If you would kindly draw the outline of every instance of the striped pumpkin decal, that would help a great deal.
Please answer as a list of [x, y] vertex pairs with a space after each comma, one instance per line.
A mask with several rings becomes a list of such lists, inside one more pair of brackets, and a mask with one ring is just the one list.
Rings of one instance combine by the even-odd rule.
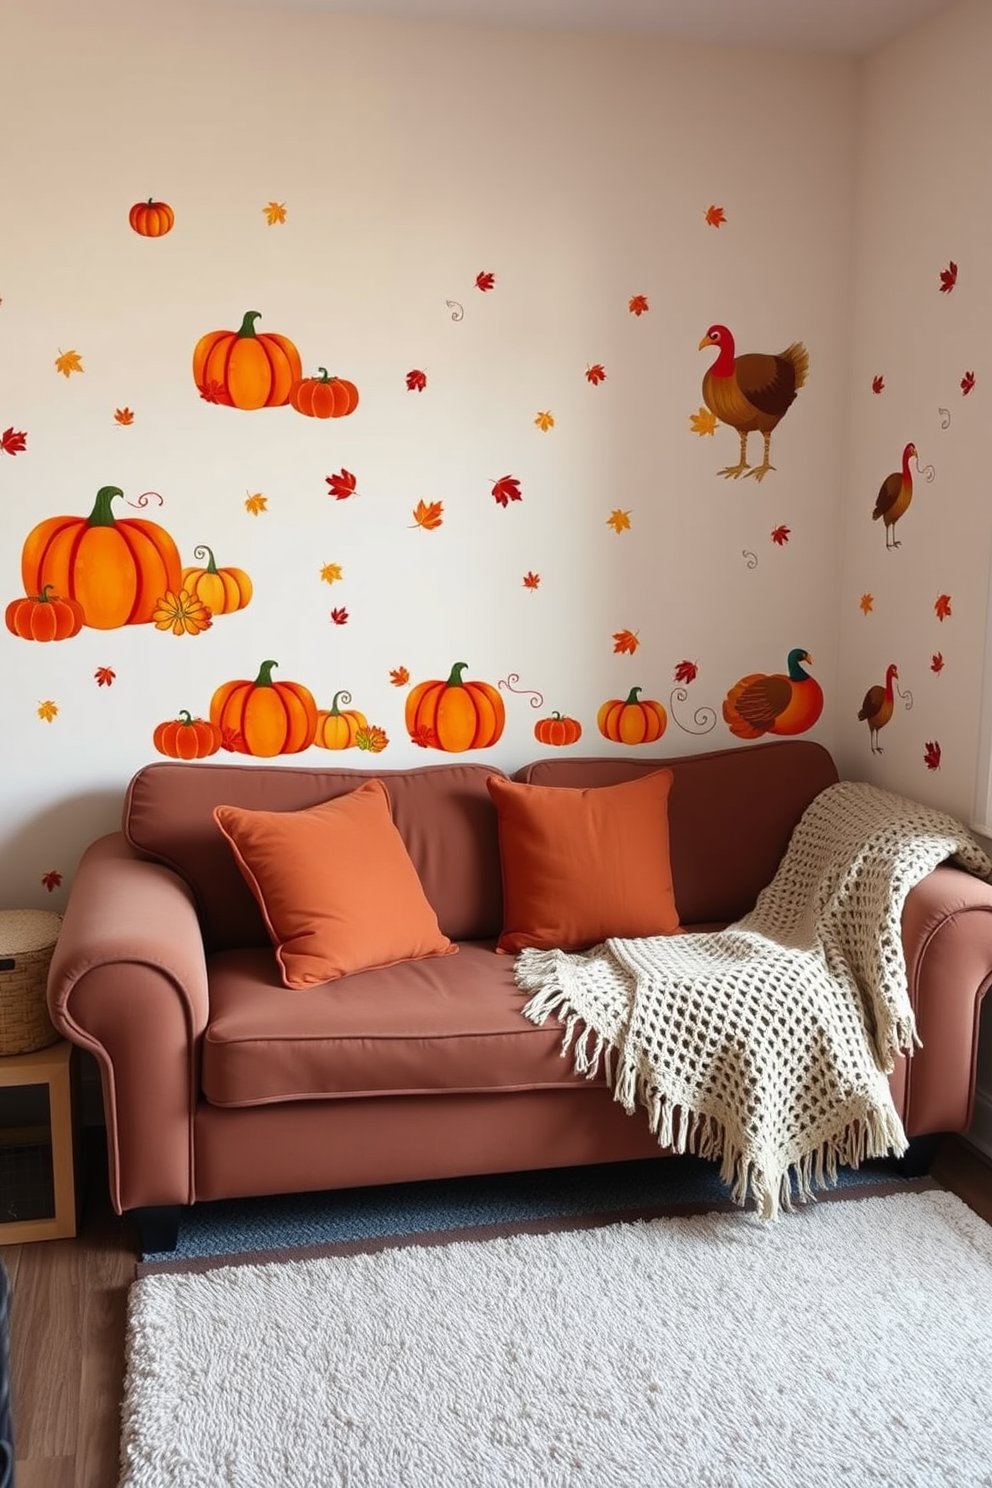
[[194, 380], [201, 394], [207, 401], [248, 410], [287, 404], [292, 387], [302, 375], [301, 357], [294, 343], [287, 337], [274, 333], [257, 333], [254, 326], [261, 312], [247, 311], [238, 331], [218, 330], [202, 336], [194, 349], [192, 366]]

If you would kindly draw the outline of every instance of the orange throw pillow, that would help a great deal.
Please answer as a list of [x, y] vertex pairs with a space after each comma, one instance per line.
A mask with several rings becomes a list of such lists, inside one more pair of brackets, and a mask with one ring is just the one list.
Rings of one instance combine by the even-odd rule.
[[581, 950], [613, 937], [631, 938], [676, 933], [680, 928], [669, 859], [668, 799], [673, 777], [671, 770], [660, 769], [643, 777], [611, 786], [583, 789], [529, 785], [490, 775], [487, 785], [498, 814], [504, 900], [503, 930], [496, 950], [514, 952], [527, 948]]
[[349, 793], [307, 809], [288, 812], [253, 811], [226, 805], [215, 806], [213, 816], [232, 848], [239, 867], [262, 911], [286, 988], [301, 989], [359, 971], [456, 952], [457, 948], [442, 932], [402, 838], [393, 821], [387, 789], [378, 779], [370, 779]]

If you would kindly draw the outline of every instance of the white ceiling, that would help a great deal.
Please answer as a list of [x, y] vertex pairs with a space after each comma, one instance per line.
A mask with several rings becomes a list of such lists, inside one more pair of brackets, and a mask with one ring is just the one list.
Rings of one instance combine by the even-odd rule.
[[222, 0], [227, 4], [262, 4], [421, 20], [449, 21], [528, 27], [582, 29], [659, 35], [727, 45], [863, 56], [958, 0]]

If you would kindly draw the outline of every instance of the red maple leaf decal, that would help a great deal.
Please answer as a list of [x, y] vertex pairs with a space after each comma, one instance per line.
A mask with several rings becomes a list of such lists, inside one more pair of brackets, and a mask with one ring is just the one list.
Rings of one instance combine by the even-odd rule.
[[952, 291], [956, 285], [958, 270], [957, 264], [953, 261], [949, 261], [948, 267], [940, 272], [940, 293], [948, 293]]
[[646, 296], [639, 294], [633, 296], [629, 302], [629, 311], [636, 316], [640, 316], [649, 310], [649, 304]]
[[934, 604], [934, 611], [939, 621], [943, 622], [944, 619], [950, 617], [952, 613], [951, 604], [951, 597], [947, 594], [940, 594]]
[[639, 646], [638, 634], [628, 629], [624, 629], [613, 634], [614, 646], [614, 653], [634, 655]]
[[674, 680], [678, 683], [692, 683], [698, 674], [698, 665], [694, 662], [683, 660], [676, 665], [674, 673]]
[[330, 612], [330, 617], [332, 622], [336, 625], [344, 625], [348, 623], [349, 617], [346, 607], [335, 607]]
[[506, 509], [510, 501], [518, 501], [522, 500], [519, 481], [511, 476], [504, 476], [493, 484], [491, 493], [496, 501]]
[[329, 492], [338, 500], [344, 500], [357, 493], [356, 488], [357, 481], [355, 475], [343, 468], [337, 473], [325, 478], [329, 488]]
[[872, 378], [872, 392], [877, 395], [882, 393], [885, 385], [883, 376], [880, 373]]
[[248, 753], [246, 742], [242, 732], [226, 724], [222, 729], [221, 749], [229, 752]]
[[531, 591], [536, 591], [540, 585], [540, 575], [529, 570], [523, 577], [523, 586]]
[[439, 748], [438, 736], [432, 727], [425, 725], [419, 725], [410, 734], [411, 742], [422, 748]]
[[477, 274], [475, 282], [477, 288], [482, 291], [488, 291], [494, 289], [495, 277], [494, 273], [484, 271]]
[[197, 384], [198, 390], [202, 399], [210, 403], [226, 406], [233, 406], [231, 395], [225, 386], [215, 380], [210, 380], [204, 384]]
[[585, 375], [588, 382], [595, 386], [606, 379], [606, 373], [602, 364], [591, 364], [587, 369]]
[[934, 771], [940, 769], [941, 759], [941, 747], [938, 741], [929, 741], [925, 743], [924, 762], [928, 770]]
[[772, 529], [770, 536], [773, 543], [777, 545], [786, 545], [790, 536], [790, 529], [787, 525], [781, 524]]
[[413, 369], [406, 374], [406, 386], [409, 391], [423, 391], [427, 385], [427, 378], [425, 373], [421, 370], [417, 369]]
[[43, 886], [50, 892], [61, 886], [63, 880], [60, 872], [56, 870], [50, 870], [42, 875], [40, 880]]
[[94, 676], [98, 686], [111, 686], [116, 677], [116, 673], [109, 667], [101, 666], [96, 669]]
[[942, 653], [938, 652], [932, 655], [930, 666], [931, 670], [937, 675], [944, 669], [945, 663]]
[[719, 228], [727, 219], [723, 208], [715, 205], [710, 205], [706, 211], [705, 217], [706, 224]]
[[12, 426], [0, 435], [0, 452], [14, 455], [25, 450], [26, 446], [26, 433], [22, 431], [15, 431]]
[[974, 388], [976, 379], [973, 371], [966, 371], [960, 382], [961, 391], [963, 395], [969, 394]]

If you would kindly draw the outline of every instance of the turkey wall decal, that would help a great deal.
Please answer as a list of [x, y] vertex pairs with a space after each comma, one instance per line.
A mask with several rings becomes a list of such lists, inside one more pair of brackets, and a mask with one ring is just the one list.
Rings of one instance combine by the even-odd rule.
[[868, 724], [871, 750], [874, 754], [883, 752], [882, 747], [878, 742], [878, 731], [891, 720], [894, 707], [894, 695], [897, 691], [900, 697], [904, 699], [907, 710], [912, 707], [912, 695], [909, 691], [903, 692], [897, 686], [898, 672], [896, 664], [891, 664], [887, 667], [884, 685], [877, 684], [869, 688], [865, 695], [857, 717]]
[[[801, 342], [794, 342], [779, 354], [753, 353], [736, 356], [734, 336], [726, 326], [713, 324], [700, 341], [698, 349], [716, 348], [719, 354], [704, 376], [702, 386], [703, 401], [718, 421], [736, 429], [740, 437], [739, 464], [725, 467], [719, 473], [725, 477], [737, 479], [744, 473], [760, 482], [768, 471], [776, 468], [769, 462], [772, 433], [791, 406], [808, 375], [809, 359], [807, 350]], [[747, 439], [751, 432], [761, 433], [764, 443], [762, 464], [752, 468], [747, 459]]]
[[895, 525], [908, 509], [913, 495], [913, 480], [909, 462], [918, 456], [915, 444], [909, 443], [904, 447], [900, 470], [889, 474], [881, 484], [872, 514], [872, 521], [882, 519], [884, 524], [887, 550], [901, 546], [901, 542], [895, 536]]
[[795, 648], [788, 653], [786, 673], [755, 673], [740, 678], [729, 691], [723, 703], [723, 716], [732, 734], [743, 739], [755, 739], [767, 733], [782, 736], [801, 734], [813, 726], [820, 716], [823, 706], [823, 694], [818, 682], [804, 670], [804, 665], [813, 665], [813, 657], [803, 648]]

